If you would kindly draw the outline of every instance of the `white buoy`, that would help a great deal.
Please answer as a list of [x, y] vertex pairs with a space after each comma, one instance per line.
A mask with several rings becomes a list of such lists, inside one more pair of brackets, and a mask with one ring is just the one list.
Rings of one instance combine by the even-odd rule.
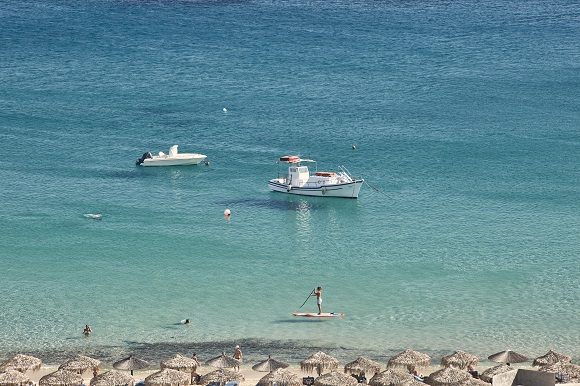
[[224, 113], [227, 113], [228, 109], [227, 111], [227, 108], [224, 107], [223, 110]]
[[229, 217], [231, 215], [231, 211], [229, 209], [225, 209], [224, 211], [224, 215], [227, 217]]

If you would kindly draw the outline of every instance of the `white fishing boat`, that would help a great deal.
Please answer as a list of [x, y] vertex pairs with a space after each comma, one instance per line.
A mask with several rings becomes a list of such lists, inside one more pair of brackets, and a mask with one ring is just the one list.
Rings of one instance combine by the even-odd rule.
[[203, 161], [207, 156], [202, 154], [192, 153], [178, 153], [178, 145], [173, 145], [170, 149], [168, 154], [161, 152], [156, 156], [154, 156], [149, 152], [144, 153], [143, 156], [136, 161], [136, 165], [149, 166], [168, 166], [191, 165], [196, 165]]
[[307, 162], [316, 164], [316, 161], [309, 159], [302, 159], [298, 156], [284, 156], [279, 159], [278, 164], [288, 164], [287, 174], [280, 176], [280, 170], [278, 178], [269, 180], [269, 187], [274, 191], [291, 194], [311, 196], [330, 197], [357, 198], [364, 179], [353, 179], [345, 166], [339, 166], [339, 172], [329, 172], [315, 171], [312, 175], [307, 165], [301, 165]]

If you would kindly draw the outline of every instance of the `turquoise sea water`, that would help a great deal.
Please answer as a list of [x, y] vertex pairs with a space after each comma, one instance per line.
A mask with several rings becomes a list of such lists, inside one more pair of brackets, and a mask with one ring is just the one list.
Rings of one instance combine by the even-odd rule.
[[[130, 352], [155, 361], [175, 352], [197, 351], [202, 361], [240, 343], [249, 361], [271, 353], [287, 360], [302, 359], [319, 349], [344, 360], [364, 354], [380, 361], [408, 347], [439, 357], [461, 348], [482, 357], [508, 348], [536, 357], [552, 348], [580, 358], [580, 11], [576, 1], [305, 1], [41, 1], [3, 1], [0, 10], [0, 282], [0, 358], [16, 352], [34, 353], [51, 364], [78, 352], [110, 361]], [[269, 192], [266, 181], [277, 175], [276, 158], [289, 153], [317, 159], [322, 171], [343, 165], [377, 189], [364, 186], [358, 200], [306, 198]], [[181, 151], [207, 153], [210, 166], [144, 169], [133, 164], [144, 151], [166, 151], [175, 143]], [[313, 287], [324, 286], [324, 310], [347, 313], [343, 319], [317, 321], [292, 318]], [[86, 323], [95, 331], [87, 340], [80, 334]], [[84, 217], [86, 213], [101, 213], [102, 222]], [[313, 298], [301, 310], [316, 311]], [[222, 214], [227, 207], [233, 212], [228, 222]], [[187, 317], [193, 324], [188, 328], [178, 323]]]

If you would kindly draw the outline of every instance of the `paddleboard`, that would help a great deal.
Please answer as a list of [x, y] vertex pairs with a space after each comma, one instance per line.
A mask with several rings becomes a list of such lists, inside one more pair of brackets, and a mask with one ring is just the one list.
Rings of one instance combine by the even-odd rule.
[[345, 314], [341, 313], [324, 313], [320, 314], [316, 313], [300, 313], [296, 312], [298, 313], [293, 313], [294, 316], [308, 317], [321, 318], [343, 317]]

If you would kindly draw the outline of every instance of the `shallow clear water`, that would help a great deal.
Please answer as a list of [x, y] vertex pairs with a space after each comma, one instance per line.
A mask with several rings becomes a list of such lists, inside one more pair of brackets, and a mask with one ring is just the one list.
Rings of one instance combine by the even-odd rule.
[[[269, 1], [243, 2], [160, 1], [5, 2], [0, 12], [1, 61], [0, 136], [4, 156], [0, 158], [0, 284], [0, 356], [22, 351], [36, 353], [51, 363], [78, 351], [107, 359], [133, 351], [155, 360], [174, 352], [196, 350], [205, 358], [241, 343], [249, 360], [271, 352], [298, 359], [319, 348], [342, 359], [363, 353], [379, 360], [409, 347], [439, 356], [460, 348], [483, 357], [507, 348], [535, 356], [552, 348], [579, 357], [579, 350], [580, 150], [580, 39], [578, 6], [570, 1], [471, 2]], [[321, 171], [343, 165], [377, 189], [365, 185], [358, 200], [295, 197], [268, 191], [267, 180], [277, 175], [276, 157], [298, 153], [318, 160]], [[133, 166], [144, 151], [166, 151], [175, 143], [181, 151], [207, 153], [210, 166], [147, 169]], [[347, 313], [339, 320], [316, 321], [291, 318], [313, 287], [324, 286], [324, 310]], [[95, 333], [87, 340], [79, 332], [89, 323]], [[84, 217], [86, 213], [101, 213], [102, 222]], [[187, 317], [193, 321], [189, 329], [178, 323]], [[233, 212], [229, 222], [222, 215], [227, 207]], [[314, 299], [301, 309], [315, 311]]]

